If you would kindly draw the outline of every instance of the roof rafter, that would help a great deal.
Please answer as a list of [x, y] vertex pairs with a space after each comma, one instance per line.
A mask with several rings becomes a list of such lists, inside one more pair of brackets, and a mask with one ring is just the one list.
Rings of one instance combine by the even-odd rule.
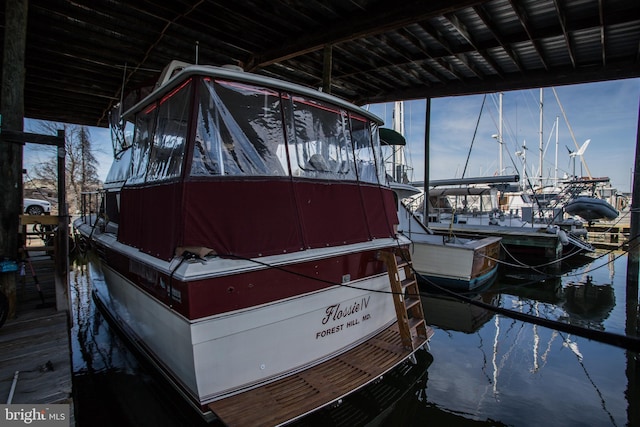
[[382, 33], [403, 27], [407, 25], [467, 7], [482, 3], [484, 1], [474, 0], [466, 0], [455, 2], [444, 0], [433, 0], [427, 3], [415, 0], [408, 4], [400, 4], [396, 1], [382, 2], [377, 8], [385, 11], [385, 13], [370, 13], [347, 17], [328, 30], [324, 27], [315, 32], [267, 52], [250, 57], [246, 62], [246, 70], [251, 71], [284, 60], [323, 48], [325, 44], [334, 44]]
[[566, 25], [566, 16], [558, 0], [553, 0], [556, 11], [558, 18], [560, 24], [567, 48], [568, 55], [574, 68], [576, 67], [576, 63], [574, 51], [572, 44]]
[[494, 71], [497, 74], [502, 78], [503, 76], [499, 66], [487, 52], [483, 49], [478, 48], [477, 44], [474, 39], [465, 26], [456, 15], [452, 13], [453, 14], [445, 14], [444, 16], [450, 23], [474, 50], [480, 54], [485, 61]]
[[508, 56], [521, 73], [524, 69], [521, 63], [516, 54], [508, 45], [503, 39], [504, 38], [500, 35], [496, 25], [493, 20], [485, 11], [482, 5], [474, 6], [474, 10], [479, 17], [487, 28], [491, 33], [499, 45], [504, 51]]
[[549, 71], [549, 66], [545, 60], [544, 55], [541, 48], [536, 40], [530, 27], [528, 18], [527, 14], [522, 5], [514, 0], [508, 0], [527, 35], [531, 43], [537, 54], [539, 59], [545, 70]]
[[598, 9], [600, 21], [600, 36], [602, 51], [602, 65], [606, 67], [606, 53], [605, 26], [603, 8], [604, 8], [602, 0], [598, 0]]

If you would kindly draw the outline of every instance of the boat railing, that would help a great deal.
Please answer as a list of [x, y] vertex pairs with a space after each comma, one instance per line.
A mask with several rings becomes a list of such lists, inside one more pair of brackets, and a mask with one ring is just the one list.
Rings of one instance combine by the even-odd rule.
[[81, 193], [81, 203], [80, 216], [83, 222], [93, 227], [98, 221], [101, 216], [104, 216], [104, 191], [92, 191], [90, 192], [85, 192]]

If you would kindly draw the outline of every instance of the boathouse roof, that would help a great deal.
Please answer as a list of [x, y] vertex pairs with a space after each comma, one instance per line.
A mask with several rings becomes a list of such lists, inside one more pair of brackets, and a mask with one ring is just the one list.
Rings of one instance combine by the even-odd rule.
[[[640, 3], [636, 0], [472, 0], [392, 1], [387, 0], [237, 1], [182, 0], [169, 2], [153, 0], [29, 0], [26, 56], [25, 117], [105, 127], [109, 110], [120, 100], [123, 83], [126, 92], [154, 83], [165, 65], [173, 60], [215, 65], [234, 64], [252, 72], [327, 91], [356, 104], [448, 96], [608, 80], [640, 76]], [[0, 0], [0, 23], [5, 21], [7, 1]]]

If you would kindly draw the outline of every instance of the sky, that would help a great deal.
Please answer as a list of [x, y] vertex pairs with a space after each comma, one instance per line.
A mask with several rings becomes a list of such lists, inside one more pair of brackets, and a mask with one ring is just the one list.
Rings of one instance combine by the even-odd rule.
[[[555, 174], [555, 157], [556, 147], [555, 124], [558, 116], [558, 177], [573, 173], [574, 167], [568, 151], [576, 152], [587, 139], [591, 140], [583, 154], [586, 170], [576, 156], [575, 171], [577, 176], [609, 177], [613, 186], [622, 192], [630, 192], [636, 145], [639, 114], [640, 79], [626, 79], [595, 83], [555, 87], [556, 97], [552, 88], [543, 88], [543, 178], [552, 178]], [[499, 175], [499, 145], [497, 140], [499, 116], [499, 94], [488, 94], [482, 107], [484, 95], [435, 98], [431, 100], [430, 153], [430, 180], [460, 178], [469, 158], [464, 178]], [[538, 176], [540, 137], [540, 89], [503, 92], [503, 136], [502, 175], [522, 174], [523, 160], [516, 152], [525, 152], [528, 176]], [[407, 161], [413, 170], [410, 180], [419, 181], [424, 180], [425, 99], [404, 102], [406, 149]], [[98, 168], [99, 178], [105, 180], [113, 156], [109, 129], [89, 127], [91, 139], [99, 163]], [[385, 121], [385, 127], [393, 127], [393, 103], [365, 106]], [[46, 154], [27, 149], [25, 153], [25, 168], [31, 167], [45, 158]], [[26, 120], [25, 131], [34, 132], [38, 121]]]
[[[609, 177], [613, 187], [623, 192], [629, 192], [631, 187], [631, 172], [634, 166], [639, 113], [640, 79], [625, 79], [605, 82], [554, 87], [557, 98], [552, 88], [543, 88], [543, 179], [555, 177], [556, 159], [555, 121], [558, 116], [558, 177], [573, 174], [574, 168], [568, 149], [575, 153], [586, 140], [591, 139], [583, 155], [586, 167], [582, 166], [579, 158], [575, 156], [575, 175], [580, 176]], [[437, 98], [431, 100], [429, 180], [460, 178], [469, 158], [464, 178], [499, 175], [499, 145], [497, 140], [499, 117], [499, 94], [487, 94], [484, 106], [482, 106], [484, 95]], [[503, 149], [502, 162], [504, 175], [522, 174], [523, 162], [516, 152], [525, 152], [527, 170], [530, 177], [539, 175], [540, 129], [540, 89], [503, 92]], [[425, 99], [404, 102], [406, 149], [407, 162], [413, 167], [413, 180], [421, 182], [424, 178]], [[393, 107], [393, 103], [370, 106], [369, 110], [383, 119], [386, 127], [393, 127]]]

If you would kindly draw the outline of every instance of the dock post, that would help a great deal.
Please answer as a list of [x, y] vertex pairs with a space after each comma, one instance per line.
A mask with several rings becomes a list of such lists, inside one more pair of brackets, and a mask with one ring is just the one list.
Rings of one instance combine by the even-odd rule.
[[[631, 216], [630, 221], [630, 230], [628, 250], [626, 298], [626, 317], [625, 332], [627, 336], [640, 336], [640, 315], [638, 298], [639, 294], [639, 263], [640, 242], [638, 241], [640, 229], [640, 110], [640, 102], [639, 105], [637, 128], [635, 162], [633, 171]], [[627, 416], [627, 425], [639, 425], [640, 419], [640, 410], [637, 404], [640, 393], [638, 377], [640, 370], [640, 357], [632, 352], [627, 350], [626, 354], [627, 364], [626, 368], [627, 384], [625, 394], [628, 403]]]
[[[632, 188], [632, 202], [630, 210], [630, 230], [628, 250], [627, 277], [627, 286], [626, 290], [627, 296], [627, 304], [632, 301], [635, 302], [635, 313], [630, 313], [629, 307], [627, 307], [627, 322], [635, 319], [634, 335], [638, 335], [638, 298], [639, 276], [639, 269], [640, 263], [639, 259], [640, 249], [639, 235], [640, 231], [640, 136], [640, 105], [639, 105], [636, 142], [635, 164], [634, 164]], [[633, 331], [627, 331], [630, 335]]]
[[[28, 0], [6, 0], [5, 7], [4, 47], [2, 71], [2, 85], [0, 99], [0, 105], [2, 109], [2, 130], [8, 129], [19, 131], [23, 131], [26, 35], [28, 8]], [[19, 220], [22, 204], [22, 167], [23, 145], [6, 141], [0, 132], [0, 192], [3, 196], [3, 201], [0, 205], [0, 255], [17, 263], [19, 244], [18, 240]], [[7, 319], [15, 318], [16, 308], [16, 272], [2, 272], [0, 276], [0, 289], [8, 299], [8, 308]]]
[[68, 279], [69, 263], [69, 233], [68, 226], [69, 222], [68, 209], [66, 198], [66, 174], [65, 161], [66, 157], [65, 138], [65, 134], [64, 130], [58, 130], [57, 135], [58, 142], [57, 146], [58, 178], [58, 229], [56, 235], [56, 258], [55, 279], [56, 301], [56, 307], [58, 311], [69, 311], [70, 307], [69, 283]]

